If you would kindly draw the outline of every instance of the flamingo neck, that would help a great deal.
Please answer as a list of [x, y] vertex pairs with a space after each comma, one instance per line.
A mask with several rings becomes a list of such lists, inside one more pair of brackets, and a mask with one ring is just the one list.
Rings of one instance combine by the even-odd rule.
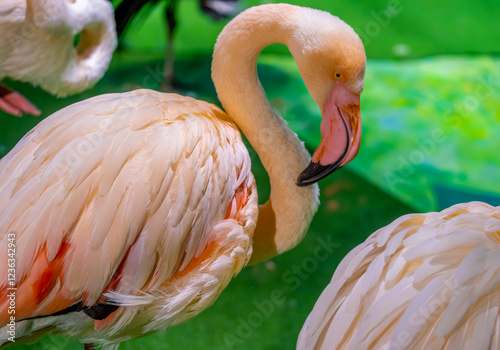
[[269, 175], [271, 187], [270, 198], [267, 203], [259, 207], [259, 217], [253, 240], [253, 251], [251, 263], [257, 263], [282, 253], [296, 246], [304, 237], [319, 203], [319, 191], [317, 185], [306, 187], [297, 187], [296, 181], [299, 174], [309, 164], [310, 156], [303, 144], [282, 118], [273, 111], [258, 78], [256, 67], [258, 56], [263, 48], [273, 43], [282, 43], [290, 47], [293, 46], [294, 17], [298, 7], [283, 4], [271, 7], [263, 6], [245, 11], [227, 25], [220, 35], [215, 46], [212, 68], [212, 76], [220, 101], [228, 114], [238, 126], [254, 148]]

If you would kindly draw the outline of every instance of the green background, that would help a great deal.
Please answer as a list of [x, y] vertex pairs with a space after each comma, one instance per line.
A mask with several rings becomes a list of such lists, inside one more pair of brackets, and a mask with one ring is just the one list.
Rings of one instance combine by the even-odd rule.
[[[500, 60], [498, 56], [500, 41], [500, 4], [496, 1], [471, 2], [466, 0], [452, 1], [337, 1], [303, 0], [290, 3], [326, 10], [340, 17], [357, 31], [364, 41], [368, 60], [362, 104], [363, 137], [359, 155], [352, 163], [321, 182], [321, 206], [303, 243], [293, 250], [268, 262], [246, 268], [234, 279], [215, 304], [195, 319], [162, 333], [122, 343], [118, 349], [293, 349], [303, 323], [342, 257], [371, 233], [405, 213], [438, 210], [458, 202], [480, 200], [500, 206], [500, 188], [494, 184], [500, 175], [498, 164], [500, 125]], [[121, 51], [117, 52], [106, 75], [94, 88], [76, 96], [58, 99], [26, 84], [8, 81], [8, 85], [19, 90], [40, 108], [44, 117], [68, 104], [102, 93], [127, 91], [142, 87], [159, 90], [166, 38], [163, 19], [164, 1], [136, 19], [128, 31]], [[266, 49], [259, 59], [259, 74], [271, 102], [312, 152], [319, 143], [319, 110], [307, 93], [292, 59], [284, 47], [276, 45]], [[215, 91], [210, 80], [210, 54], [217, 35], [227, 21], [215, 22], [200, 12], [197, 0], [180, 0], [177, 14], [178, 22], [175, 69], [181, 92], [216, 103]], [[0, 114], [0, 156], [4, 155], [41, 119], [28, 116], [21, 118]], [[74, 349], [79, 342], [62, 338], [47, 336], [30, 349]], [[269, 192], [268, 179], [253, 151], [252, 159], [262, 203]], [[313, 253], [319, 245], [318, 238], [336, 243], [325, 262], [314, 260]], [[270, 1], [241, 1], [242, 8]], [[282, 292], [283, 296], [276, 302], [274, 295]]]

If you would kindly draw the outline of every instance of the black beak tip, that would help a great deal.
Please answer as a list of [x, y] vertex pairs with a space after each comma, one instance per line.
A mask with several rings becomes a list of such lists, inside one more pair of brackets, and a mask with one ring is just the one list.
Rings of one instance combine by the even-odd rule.
[[319, 163], [311, 162], [307, 167], [298, 177], [296, 182], [297, 186], [302, 187], [308, 186], [313, 184], [324, 178], [333, 172], [341, 167], [340, 162], [336, 162], [332, 164], [324, 166]]

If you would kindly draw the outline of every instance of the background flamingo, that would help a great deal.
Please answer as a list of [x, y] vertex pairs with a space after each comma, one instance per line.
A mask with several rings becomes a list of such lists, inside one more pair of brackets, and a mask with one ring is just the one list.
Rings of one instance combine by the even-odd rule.
[[[102, 95], [67, 107], [44, 120], [19, 142], [0, 164], [0, 227], [3, 233], [1, 257], [6, 259], [7, 231], [16, 233], [17, 285], [16, 319], [18, 336], [29, 341], [48, 331], [77, 338], [86, 343], [97, 342], [108, 345], [175, 325], [191, 318], [213, 303], [232, 277], [248, 262], [259, 262], [293, 248], [304, 236], [318, 204], [318, 187], [314, 183], [354, 158], [359, 148], [360, 136], [359, 100], [363, 85], [366, 60], [362, 43], [354, 31], [338, 18], [324, 12], [290, 5], [280, 4], [255, 7], [242, 13], [222, 30], [214, 50], [213, 80], [227, 115], [216, 106], [190, 98], [144, 90], [121, 94]], [[294, 57], [311, 95], [321, 109], [323, 120], [321, 127], [322, 140], [310, 163], [308, 153], [299, 139], [270, 107], [256, 74], [256, 61], [261, 48], [275, 42], [286, 43]], [[269, 201], [259, 208], [248, 153], [240, 137], [238, 126], [253, 145], [269, 174], [272, 189]], [[5, 282], [2, 287], [1, 319], [4, 325], [8, 322]], [[8, 271], [2, 266], [2, 277]]]
[[[165, 18], [167, 30], [167, 42], [162, 87], [164, 91], [172, 90], [172, 86], [175, 82], [174, 65], [174, 41], [177, 22], [176, 13], [176, 8], [178, 0], [168, 0], [165, 12]], [[150, 9], [159, 3], [161, 0], [122, 0], [116, 9], [115, 16], [118, 36], [122, 37], [128, 26], [131, 22], [142, 9]], [[238, 6], [237, 0], [200, 0], [200, 7], [203, 12], [209, 15], [215, 20], [219, 20], [227, 18], [236, 14]]]
[[[39, 85], [48, 92], [61, 96], [77, 93], [95, 84], [103, 75], [107, 68], [116, 44], [116, 37], [112, 6], [107, 0], [79, 0], [75, 2], [63, 0], [12, 0], [0, 6], [0, 79], [9, 78]], [[28, 100], [0, 83], [0, 109], [15, 115], [26, 113], [37, 115], [41, 113]], [[74, 47], [75, 37], [79, 38], [78, 44]]]
[[478, 201], [453, 206], [440, 212], [406, 215], [372, 234], [366, 241], [355, 248], [345, 257], [337, 269], [330, 283], [321, 295], [305, 323], [298, 340], [296, 349], [500, 349], [500, 288], [500, 275], [497, 267], [500, 254], [500, 209]]

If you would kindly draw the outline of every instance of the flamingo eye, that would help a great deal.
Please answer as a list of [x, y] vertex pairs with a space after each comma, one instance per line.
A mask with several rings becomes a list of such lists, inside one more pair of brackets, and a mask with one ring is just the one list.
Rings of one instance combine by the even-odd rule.
[[334, 75], [338, 78], [340, 78], [341, 74], [339, 73], [337, 73]]

